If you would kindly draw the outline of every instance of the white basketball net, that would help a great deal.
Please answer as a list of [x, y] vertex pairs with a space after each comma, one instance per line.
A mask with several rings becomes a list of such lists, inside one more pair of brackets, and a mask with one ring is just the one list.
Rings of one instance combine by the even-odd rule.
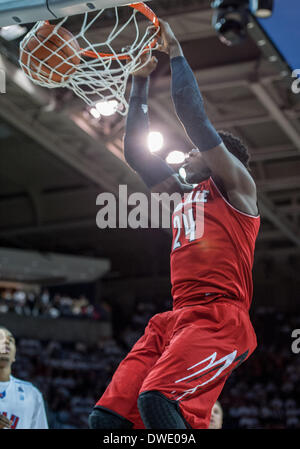
[[[118, 7], [109, 10], [115, 12], [115, 25], [103, 43], [93, 43], [88, 40], [86, 34], [107, 9], [101, 9], [91, 20], [89, 12], [84, 14], [83, 21], [80, 32], [74, 35], [74, 39], [67, 41], [63, 40], [58, 30], [70, 17], [66, 17], [57, 24], [50, 35], [44, 41], [50, 40], [52, 36], [56, 34], [62, 42], [61, 46], [54, 50], [44, 60], [39, 60], [34, 54], [39, 48], [44, 47], [49, 54], [49, 49], [42, 41], [35, 47], [32, 54], [26, 50], [27, 44], [41, 26], [46, 25], [44, 21], [38, 22], [25, 37], [20, 44], [20, 49], [28, 55], [26, 65], [20, 60], [21, 67], [26, 75], [35, 84], [49, 88], [65, 87], [72, 90], [90, 106], [94, 106], [100, 101], [117, 100], [118, 104], [116, 111], [122, 115], [126, 115], [128, 111], [128, 104], [125, 98], [127, 81], [131, 73], [147, 64], [151, 58], [153, 49], [148, 50], [146, 60], [142, 65], [140, 59], [146, 47], [153, 41], [153, 35], [147, 34], [147, 29], [142, 33], [136, 16], [138, 11], [133, 9], [130, 17], [125, 23], [120, 24]], [[135, 31], [134, 42], [117, 53], [113, 46], [115, 39], [131, 24]], [[54, 55], [61, 60], [61, 66], [67, 62], [70, 69], [63, 75], [59, 71], [60, 62], [54, 69], [46, 61]], [[97, 53], [111, 53], [114, 57], [103, 57], [99, 55], [95, 58], [88, 58], [82, 54], [86, 51], [91, 51]], [[72, 50], [73, 55], [69, 57], [63, 57], [58, 53], [67, 46]], [[53, 73], [60, 76], [65, 76], [66, 80], [58, 82], [52, 79]], [[71, 44], [76, 39], [79, 43], [81, 50], [77, 52]], [[76, 54], [80, 59], [80, 65], [73, 64], [72, 59]], [[118, 57], [125, 54], [130, 55], [129, 59], [119, 61]], [[43, 67], [49, 69], [49, 75], [43, 74]], [[30, 65], [34, 61], [34, 73]], [[67, 77], [69, 71], [71, 75]]]

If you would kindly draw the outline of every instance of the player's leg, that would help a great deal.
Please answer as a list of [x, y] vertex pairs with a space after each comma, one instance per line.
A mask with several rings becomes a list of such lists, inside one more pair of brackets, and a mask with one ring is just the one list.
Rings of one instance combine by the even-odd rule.
[[[182, 428], [183, 423], [188, 427], [187, 423], [194, 429], [208, 428], [212, 406], [218, 398], [227, 379], [231, 372], [253, 352], [256, 346], [256, 337], [247, 313], [229, 304], [216, 301], [208, 305], [186, 308], [173, 312], [173, 318], [174, 332], [169, 344], [148, 375], [141, 388], [138, 401], [139, 410], [146, 428], [173, 429]], [[173, 407], [165, 407], [166, 401]]]
[[186, 429], [191, 427], [186, 421], [181, 412], [179, 405], [175, 400], [171, 400], [162, 393], [155, 390], [149, 390], [141, 393], [138, 398], [138, 407], [144, 424], [147, 429]]
[[89, 417], [89, 427], [92, 429], [129, 429], [133, 428], [133, 423], [124, 418], [111, 410], [108, 410], [103, 407], [95, 407]]
[[137, 407], [137, 401], [139, 392], [144, 380], [163, 352], [165, 345], [165, 338], [167, 334], [168, 322], [168, 317], [171, 312], [164, 313], [155, 315], [149, 322], [144, 334], [136, 343], [125, 359], [121, 362], [105, 392], [97, 403], [89, 419], [89, 424], [91, 428], [100, 428], [104, 429], [119, 428], [145, 428]]

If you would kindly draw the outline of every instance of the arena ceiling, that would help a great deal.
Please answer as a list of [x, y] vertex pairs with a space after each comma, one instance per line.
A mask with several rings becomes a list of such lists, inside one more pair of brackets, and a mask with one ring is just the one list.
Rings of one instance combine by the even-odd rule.
[[[0, 176], [0, 246], [109, 258], [116, 277], [164, 276], [169, 272], [170, 233], [160, 230], [99, 230], [96, 226], [96, 196], [102, 192], [117, 193], [119, 184], [127, 184], [129, 193], [136, 191], [143, 192], [145, 188], [138, 176], [130, 170], [124, 161], [122, 153], [122, 140], [124, 132], [124, 118], [117, 115], [99, 120], [93, 119], [84, 104], [69, 91], [42, 89], [25, 80], [17, 64], [17, 45], [2, 39], [0, 45], [1, 66], [5, 68], [7, 76], [7, 92], [0, 97], [0, 147], [1, 153]], [[229, 48], [220, 43], [211, 25], [212, 12], [207, 1], [200, 0], [188, 1], [153, 0], [150, 5], [160, 16], [169, 21], [181, 42], [186, 56], [196, 75], [206, 103], [208, 114], [217, 129], [227, 130], [241, 137], [250, 150], [252, 157], [251, 169], [258, 187], [262, 227], [257, 245], [257, 259], [284, 258], [299, 257], [300, 250], [300, 102], [287, 86], [286, 78], [278, 68], [263, 55], [258, 44], [251, 38], [238, 47]], [[166, 141], [165, 154], [174, 149], [188, 150], [192, 147], [175, 115], [170, 96], [170, 76], [168, 58], [158, 53], [159, 65], [152, 79], [150, 96], [151, 128], [163, 132]], [[106, 32], [102, 25], [99, 34]]]

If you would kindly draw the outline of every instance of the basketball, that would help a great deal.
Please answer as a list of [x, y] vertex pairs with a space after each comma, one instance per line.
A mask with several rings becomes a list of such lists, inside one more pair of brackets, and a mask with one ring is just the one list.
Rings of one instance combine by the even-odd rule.
[[66, 29], [62, 27], [55, 30], [55, 25], [45, 24], [37, 30], [35, 34], [30, 39], [21, 51], [20, 59], [23, 65], [23, 69], [26, 74], [39, 81], [48, 82], [64, 83], [76, 70], [76, 66], [80, 63], [80, 59], [77, 53], [81, 50], [77, 41], [72, 34]]

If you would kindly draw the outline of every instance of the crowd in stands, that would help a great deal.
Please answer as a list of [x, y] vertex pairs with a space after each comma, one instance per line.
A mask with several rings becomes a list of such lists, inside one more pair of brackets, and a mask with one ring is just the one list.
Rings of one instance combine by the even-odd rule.
[[110, 308], [106, 303], [94, 304], [84, 295], [80, 295], [77, 299], [67, 295], [58, 293], [51, 295], [48, 290], [44, 290], [38, 294], [33, 291], [26, 291], [19, 289], [12, 289], [4, 288], [0, 290], [0, 315], [11, 312], [21, 315], [38, 317], [39, 316], [55, 318], [64, 317], [70, 317], [85, 318], [99, 320], [110, 320]]
[[[18, 355], [14, 370], [14, 376], [30, 380], [41, 389], [47, 402], [50, 426], [54, 428], [88, 428], [87, 418], [94, 404], [103, 393], [119, 363], [126, 355], [137, 339], [141, 336], [150, 317], [161, 311], [154, 304], [138, 301], [131, 321], [118, 336], [91, 346], [81, 343], [63, 344], [57, 341], [45, 342], [21, 339], [18, 342]], [[219, 399], [224, 409], [224, 428], [251, 428], [284, 429], [295, 428], [300, 429], [300, 354], [294, 354], [291, 347], [293, 342], [291, 335], [293, 329], [300, 328], [300, 319], [295, 316], [279, 313], [272, 309], [258, 308], [252, 318], [258, 339], [258, 347], [253, 355], [230, 376]], [[162, 304], [164, 310], [169, 309], [171, 304]]]

